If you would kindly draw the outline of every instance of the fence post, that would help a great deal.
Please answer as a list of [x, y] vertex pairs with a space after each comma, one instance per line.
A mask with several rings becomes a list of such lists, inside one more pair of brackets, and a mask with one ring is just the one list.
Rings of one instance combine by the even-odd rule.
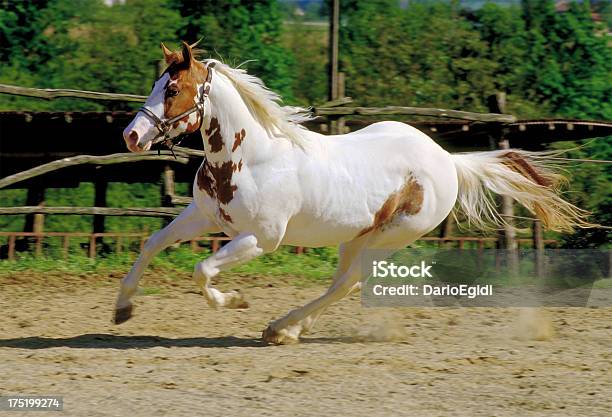
[[211, 249], [213, 253], [216, 253], [219, 249], [220, 247], [219, 240], [214, 237], [213, 237], [211, 241]]
[[[35, 185], [28, 188], [26, 200], [26, 206], [40, 206], [44, 205], [45, 192], [45, 188]], [[34, 232], [35, 224], [38, 220], [39, 223], [44, 222], [44, 217], [40, 218], [41, 214], [27, 214], [23, 232]]]
[[533, 246], [535, 250], [535, 271], [537, 277], [544, 277], [544, 248], [543, 233], [541, 221], [538, 219], [533, 221]]
[[[502, 217], [506, 224], [502, 232], [500, 233], [498, 247], [506, 250], [507, 256], [508, 268], [512, 273], [516, 273], [518, 269], [518, 260], [516, 236], [513, 219], [514, 212], [513, 207], [513, 198], [506, 196], [502, 196], [501, 200], [502, 210]], [[493, 112], [504, 112], [506, 108], [506, 93], [499, 91], [489, 98], [489, 110]], [[504, 132], [500, 131], [498, 142], [498, 149], [510, 149], [509, 140], [504, 137]]]
[[329, 100], [331, 101], [337, 99], [338, 69], [339, 46], [340, 6], [340, 0], [332, 0], [329, 4], [330, 9], [329, 34]]
[[43, 238], [42, 234], [44, 231], [44, 214], [36, 214], [34, 224], [34, 232], [42, 235], [36, 236], [36, 256], [41, 256], [43, 251]]
[[14, 260], [15, 258], [16, 235], [10, 235], [8, 239], [8, 259], [10, 260]]
[[97, 235], [93, 234], [90, 236], [89, 249], [89, 257], [93, 259], [96, 257], [96, 236]]
[[[341, 98], [345, 97], [345, 72], [339, 72], [337, 78], [337, 98]], [[343, 117], [339, 117], [336, 121], [336, 134], [345, 134], [345, 123]]]
[[451, 214], [449, 214], [442, 223], [440, 230], [438, 245], [440, 248], [449, 246], [445, 239], [449, 238], [453, 234], [454, 224], [454, 216]]
[[[108, 182], [104, 179], [103, 175], [100, 171], [100, 169], [97, 170], [95, 185], [94, 183], [94, 190], [95, 194], [94, 199], [94, 207], [107, 207], [107, 196]], [[96, 234], [105, 232], [105, 216], [100, 214], [95, 214], [93, 220], [93, 233]], [[101, 247], [104, 248], [104, 242], [102, 236], [98, 236], [96, 239], [98, 243], [102, 245]]]
[[161, 207], [174, 207], [172, 199], [175, 194], [175, 174], [173, 169], [169, 165], [165, 165], [162, 174], [161, 202]]
[[[24, 228], [24, 232], [44, 233], [44, 215], [39, 213], [28, 215], [27, 214]], [[40, 186], [33, 186], [28, 189], [26, 200], [26, 204], [30, 206], [44, 206], [45, 188]], [[42, 253], [42, 238], [39, 236], [35, 236], [35, 254], [39, 257]]]
[[[329, 134], [334, 135], [345, 134], [345, 124], [343, 116], [328, 115], [327, 118], [329, 122]], [[342, 71], [336, 74], [336, 81], [333, 87], [335, 90], [333, 96], [335, 100], [340, 99], [345, 97], [345, 75]]]

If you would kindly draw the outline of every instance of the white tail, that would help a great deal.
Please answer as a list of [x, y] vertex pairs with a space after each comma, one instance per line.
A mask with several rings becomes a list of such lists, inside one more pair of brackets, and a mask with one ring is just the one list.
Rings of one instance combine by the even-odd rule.
[[589, 227], [594, 226], [583, 219], [589, 213], [560, 198], [559, 184], [566, 179], [551, 169], [552, 161], [546, 158], [552, 153], [542, 152], [530, 152], [514, 149], [496, 151], [453, 154], [452, 157], [456, 167], [459, 184], [458, 203], [470, 223], [485, 229], [491, 225], [502, 226], [507, 222], [499, 213], [492, 193], [508, 196], [519, 202], [542, 221], [547, 228], [558, 231], [567, 232], [571, 231], [576, 227]]

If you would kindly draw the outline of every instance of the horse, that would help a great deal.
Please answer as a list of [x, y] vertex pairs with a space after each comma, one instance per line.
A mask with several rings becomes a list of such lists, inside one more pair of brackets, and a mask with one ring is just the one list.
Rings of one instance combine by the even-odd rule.
[[546, 154], [514, 149], [450, 154], [424, 133], [404, 123], [393, 121], [378, 122], [349, 134], [325, 136], [308, 130], [300, 124], [311, 117], [305, 109], [282, 106], [280, 97], [266, 87], [259, 78], [214, 59], [197, 60], [195, 46], [183, 42], [182, 50], [172, 51], [161, 45], [167, 68], [155, 83], [144, 105], [122, 133], [127, 147], [132, 152], [148, 151], [154, 143], [171, 141], [184, 134], [198, 131], [202, 134], [205, 157], [193, 180], [193, 200], [170, 224], [150, 237], [128, 274], [122, 279], [114, 314], [114, 322], [119, 325], [133, 315], [132, 297], [147, 266], [155, 255], [171, 245], [209, 233], [224, 232], [232, 240], [215, 253], [195, 265], [193, 277], [210, 307], [242, 308], [247, 305], [240, 291], [223, 292], [211, 286], [211, 279], [221, 272], [275, 250], [281, 245], [316, 247], [339, 245], [339, 261], [330, 286], [321, 296], [269, 323], [262, 335], [264, 342], [272, 344], [293, 343], [310, 330], [328, 306], [360, 288], [360, 258], [368, 248], [385, 249], [404, 248], [439, 225], [457, 205], [472, 226], [503, 225], [505, 220], [497, 210], [493, 193], [511, 197], [523, 205], [552, 230], [567, 231], [583, 224], [584, 211], [561, 198], [558, 185], [563, 177], [550, 168]]

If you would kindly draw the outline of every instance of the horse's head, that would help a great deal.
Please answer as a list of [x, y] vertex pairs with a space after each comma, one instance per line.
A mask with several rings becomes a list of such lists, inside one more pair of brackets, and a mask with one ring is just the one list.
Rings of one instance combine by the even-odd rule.
[[161, 47], [168, 67], [154, 84], [150, 95], [143, 106], [123, 132], [123, 136], [129, 150], [133, 152], [142, 152], [150, 149], [152, 144], [177, 137], [182, 134], [194, 132], [200, 127], [204, 114], [205, 103], [210, 87], [209, 83], [211, 74], [204, 64], [194, 59], [192, 45], [184, 44], [181, 52], [172, 52], [161, 43]]

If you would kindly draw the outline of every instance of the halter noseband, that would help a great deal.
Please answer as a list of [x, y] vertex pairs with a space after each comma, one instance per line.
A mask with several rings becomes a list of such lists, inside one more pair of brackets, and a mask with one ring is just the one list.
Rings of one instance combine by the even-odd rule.
[[165, 143], [181, 136], [180, 134], [174, 138], [170, 138], [170, 131], [174, 123], [191, 114], [197, 111], [200, 117], [200, 124], [202, 123], [204, 115], [205, 105], [205, 101], [209, 94], [211, 86], [213, 64], [211, 63], [207, 68], [207, 77], [202, 87], [202, 91], [199, 98], [196, 102], [194, 106], [178, 115], [169, 119], [162, 119], [155, 115], [153, 111], [145, 106], [141, 107], [139, 111], [152, 120], [159, 133], [155, 136], [151, 142], [153, 145], [161, 142]]

